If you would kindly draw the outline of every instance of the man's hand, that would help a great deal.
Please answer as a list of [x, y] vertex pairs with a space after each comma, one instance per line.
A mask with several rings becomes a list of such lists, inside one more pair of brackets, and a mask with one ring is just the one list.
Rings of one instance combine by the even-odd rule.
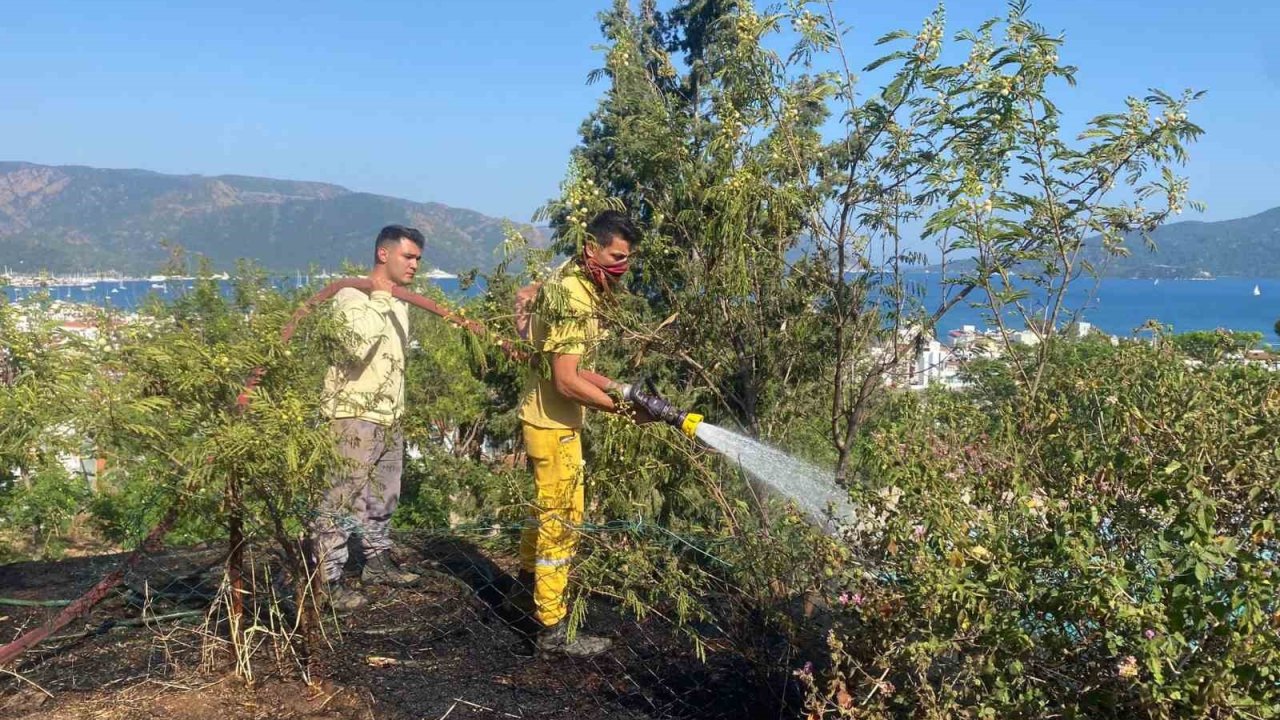
[[390, 278], [383, 274], [379, 273], [374, 273], [369, 276], [371, 284], [371, 292], [375, 292], [379, 291], [391, 293], [396, 284]]

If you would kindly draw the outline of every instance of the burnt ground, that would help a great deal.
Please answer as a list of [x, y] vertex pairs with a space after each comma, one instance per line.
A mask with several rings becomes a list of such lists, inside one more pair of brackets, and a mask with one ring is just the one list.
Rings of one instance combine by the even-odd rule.
[[[503, 718], [779, 718], [777, 695], [754, 681], [748, 662], [712, 636], [703, 662], [664, 622], [652, 615], [643, 621], [628, 617], [606, 599], [592, 598], [588, 615], [589, 631], [614, 638], [614, 648], [593, 659], [541, 659], [531, 655], [526, 637], [500, 603], [512, 580], [512, 562], [457, 538], [430, 537], [404, 543], [406, 568], [427, 572], [426, 580], [414, 589], [365, 588], [373, 602], [358, 614], [326, 624], [326, 641], [313, 654], [306, 683], [288, 644], [261, 633], [251, 686], [233, 676], [224, 629], [208, 624], [205, 612], [218, 590], [222, 555], [218, 548], [192, 548], [152, 555], [88, 616], [21, 657], [8, 675], [0, 673], [0, 716], [16, 718], [179, 718], [193, 720], [238, 720], [242, 718]], [[75, 598], [119, 562], [122, 554], [0, 566], [0, 598], [34, 601]], [[57, 608], [0, 605], [0, 644], [53, 616]]]

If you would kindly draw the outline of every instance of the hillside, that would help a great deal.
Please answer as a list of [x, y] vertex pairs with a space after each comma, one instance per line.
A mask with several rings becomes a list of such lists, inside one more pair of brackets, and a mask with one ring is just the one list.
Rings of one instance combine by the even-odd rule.
[[1280, 206], [1249, 217], [1215, 222], [1186, 221], [1169, 224], [1158, 229], [1153, 235], [1156, 245], [1155, 253], [1148, 250], [1140, 238], [1130, 238], [1131, 256], [1108, 259], [1103, 270], [1106, 275], [1128, 277], [1191, 277], [1205, 273], [1215, 276], [1280, 277]]
[[[1132, 253], [1126, 257], [1103, 256], [1097, 238], [1091, 240], [1087, 253], [1103, 277], [1173, 278], [1216, 277], [1280, 278], [1280, 206], [1259, 214], [1243, 218], [1216, 222], [1186, 221], [1161, 226], [1152, 234], [1156, 250], [1150, 250], [1138, 234], [1128, 238], [1126, 244]], [[970, 268], [972, 261], [960, 259], [949, 262], [949, 272], [957, 272]], [[938, 271], [941, 266], [931, 265], [930, 270]]]
[[[473, 267], [490, 268], [497, 260], [505, 222], [470, 210], [358, 192], [333, 184], [239, 176], [169, 175], [140, 170], [119, 170], [0, 161], [0, 265], [23, 271], [73, 272], [112, 269], [133, 273], [154, 273], [167, 258], [162, 241], [180, 245], [190, 253], [208, 256], [219, 270], [231, 269], [238, 258], [250, 258], [269, 269], [288, 271], [313, 265], [335, 269], [345, 261], [367, 264], [371, 240], [379, 227], [396, 222], [421, 228], [429, 240], [423, 254], [427, 265], [456, 273]], [[1103, 259], [1102, 274], [1125, 277], [1191, 277], [1206, 273], [1216, 276], [1280, 277], [1280, 207], [1250, 217], [1216, 222], [1186, 221], [1167, 225], [1155, 231], [1156, 252], [1148, 251], [1140, 238], [1130, 238], [1131, 257]], [[521, 228], [540, 242], [542, 235], [527, 225]]]
[[169, 175], [140, 170], [119, 170], [0, 161], [0, 264], [24, 271], [72, 272], [111, 269], [134, 273], [154, 272], [168, 257], [162, 242], [180, 245], [190, 253], [208, 256], [217, 269], [230, 269], [238, 258], [250, 258], [268, 269], [287, 271], [312, 265], [336, 269], [346, 260], [366, 265], [377, 230], [386, 224], [403, 224], [421, 228], [427, 239], [423, 264], [452, 272], [492, 266], [497, 260], [505, 222], [470, 210], [358, 192], [331, 184], [237, 176]]

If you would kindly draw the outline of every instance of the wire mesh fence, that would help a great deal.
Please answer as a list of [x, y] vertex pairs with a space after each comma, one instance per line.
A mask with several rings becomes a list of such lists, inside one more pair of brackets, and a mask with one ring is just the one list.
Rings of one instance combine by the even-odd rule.
[[[360, 583], [358, 553], [348, 562], [346, 582], [370, 600], [361, 610], [340, 616], [327, 611], [314, 632], [307, 633], [280, 550], [264, 542], [251, 542], [244, 555], [243, 619], [236, 623], [230, 610], [225, 541], [148, 553], [92, 611], [20, 657], [0, 683], [0, 713], [13, 717], [53, 716], [74, 701], [107, 696], [139, 685], [189, 687], [191, 678], [227, 675], [233, 667], [258, 683], [280, 680], [360, 689], [375, 717], [431, 718], [475, 716], [561, 718], [778, 718], [788, 703], [787, 642], [744, 633], [738, 590], [714, 571], [701, 575], [696, 607], [655, 587], [633, 587], [612, 575], [629, 552], [666, 553], [654, 568], [682, 563], [713, 569], [719, 561], [712, 546], [642, 522], [584, 528], [571, 585], [572, 629], [611, 638], [612, 648], [594, 657], [539, 656], [531, 641], [527, 595], [518, 571], [518, 527], [476, 527], [395, 532], [395, 555], [402, 567], [421, 576], [411, 587], [395, 588]], [[119, 554], [0, 566], [0, 643], [9, 641], [44, 622], [120, 562]]]

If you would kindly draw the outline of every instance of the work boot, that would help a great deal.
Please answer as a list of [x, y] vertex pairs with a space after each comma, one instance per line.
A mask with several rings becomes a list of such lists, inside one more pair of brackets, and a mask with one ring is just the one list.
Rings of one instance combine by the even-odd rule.
[[350, 613], [360, 609], [366, 605], [368, 600], [364, 595], [335, 581], [328, 585], [325, 591], [325, 603], [335, 614], [342, 615]]
[[556, 625], [542, 629], [536, 637], [535, 646], [539, 657], [558, 655], [581, 658], [590, 657], [600, 654], [611, 648], [612, 640], [603, 637], [590, 635], [580, 632], [576, 633], [572, 640], [568, 639], [568, 621], [562, 621]]
[[422, 578], [417, 574], [401, 570], [392, 560], [389, 552], [382, 552], [367, 560], [362, 571], [361, 579], [363, 583], [384, 585], [396, 587], [407, 587], [416, 583]]

